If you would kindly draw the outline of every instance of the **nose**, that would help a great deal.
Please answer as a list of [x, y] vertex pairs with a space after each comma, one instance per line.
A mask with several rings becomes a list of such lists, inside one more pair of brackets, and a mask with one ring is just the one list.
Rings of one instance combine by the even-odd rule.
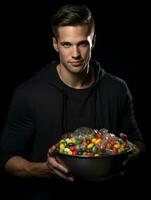
[[81, 57], [79, 49], [77, 46], [74, 46], [73, 49], [72, 58], [77, 59], [79, 59]]

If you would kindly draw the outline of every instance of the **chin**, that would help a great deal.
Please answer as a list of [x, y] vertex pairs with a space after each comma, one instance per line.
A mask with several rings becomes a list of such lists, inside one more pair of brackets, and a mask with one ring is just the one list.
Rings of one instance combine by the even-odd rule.
[[84, 69], [79, 67], [79, 68], [72, 69], [71, 72], [74, 74], [79, 74], [83, 72], [84, 70]]

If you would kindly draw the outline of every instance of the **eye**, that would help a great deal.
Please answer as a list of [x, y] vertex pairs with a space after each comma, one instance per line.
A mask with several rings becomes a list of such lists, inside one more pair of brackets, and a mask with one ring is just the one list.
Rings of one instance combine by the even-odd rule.
[[68, 48], [72, 45], [70, 44], [72, 43], [66, 42], [62, 44], [63, 47]]
[[79, 46], [83, 47], [87, 47], [89, 44], [89, 42], [87, 41], [83, 41], [79, 43]]

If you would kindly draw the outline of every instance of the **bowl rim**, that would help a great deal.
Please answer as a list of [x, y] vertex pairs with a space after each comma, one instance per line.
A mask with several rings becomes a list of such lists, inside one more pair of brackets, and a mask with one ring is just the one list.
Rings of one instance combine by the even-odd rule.
[[59, 155], [60, 157], [60, 155], [64, 157], [77, 158], [82, 158], [95, 159], [93, 158], [98, 159], [102, 158], [113, 157], [123, 155], [127, 155], [132, 153], [133, 151], [134, 150], [130, 149], [128, 151], [120, 153], [112, 154], [108, 154], [104, 155], [106, 154], [99, 156], [92, 156], [78, 155], [70, 155], [66, 154], [56, 151], [56, 155]]

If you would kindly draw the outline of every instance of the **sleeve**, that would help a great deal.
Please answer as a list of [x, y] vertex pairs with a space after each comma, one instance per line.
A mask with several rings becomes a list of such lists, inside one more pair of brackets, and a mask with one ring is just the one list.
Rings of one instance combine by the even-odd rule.
[[28, 98], [23, 89], [24, 88], [18, 87], [14, 93], [10, 107], [8, 113], [8, 115], [0, 141], [0, 168], [4, 168], [5, 163], [12, 157], [17, 155], [25, 157], [28, 155], [29, 148], [32, 141], [34, 131], [33, 124], [33, 120], [31, 107]]
[[135, 116], [133, 102], [132, 96], [128, 87], [126, 83], [125, 84], [124, 80], [121, 88], [119, 104], [120, 106], [120, 114], [119, 118], [121, 122], [121, 131], [126, 134], [127, 134], [128, 140], [137, 145], [143, 153], [145, 150], [145, 145], [143, 136], [138, 126]]

